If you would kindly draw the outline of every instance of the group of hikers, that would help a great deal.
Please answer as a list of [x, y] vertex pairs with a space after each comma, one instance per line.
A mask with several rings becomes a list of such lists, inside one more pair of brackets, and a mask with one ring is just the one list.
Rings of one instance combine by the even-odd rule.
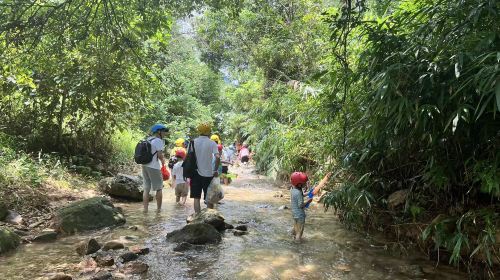
[[[227, 147], [223, 146], [219, 136], [212, 133], [212, 126], [208, 123], [200, 123], [197, 127], [199, 136], [190, 141], [180, 138], [175, 141], [175, 146], [171, 151], [168, 163], [164, 152], [165, 148], [164, 140], [170, 130], [163, 124], [153, 124], [150, 136], [137, 145], [134, 160], [142, 165], [142, 174], [144, 187], [143, 198], [144, 212], [148, 212], [149, 194], [152, 190], [156, 192], [157, 211], [161, 211], [162, 203], [162, 191], [165, 178], [162, 173], [167, 166], [171, 169], [171, 186], [175, 189], [176, 203], [180, 205], [185, 205], [188, 193], [193, 200], [195, 213], [199, 213], [201, 209], [201, 198], [203, 193], [204, 201], [208, 208], [214, 208], [214, 202], [206, 199], [208, 190], [214, 183], [229, 184], [230, 180], [228, 173], [229, 166], [233, 164], [238, 153], [238, 159], [243, 165], [247, 165], [251, 157], [250, 148], [245, 144], [241, 145], [234, 143]], [[295, 240], [301, 240], [304, 228], [305, 218], [305, 209], [312, 200], [311, 195], [305, 203], [304, 199], [308, 186], [308, 177], [306, 173], [300, 172], [295, 172], [290, 175], [291, 187], [291, 207], [294, 223], [292, 234]], [[192, 167], [194, 162], [194, 172], [188, 172], [186, 168]]]
[[[145, 150], [152, 155], [151, 159], [147, 158], [147, 164], [137, 160], [141, 153], [140, 149], [136, 148], [136, 162], [141, 163], [144, 186], [143, 200], [144, 212], [148, 212], [149, 194], [152, 190], [156, 192], [157, 211], [161, 211], [163, 182], [162, 168], [170, 167], [171, 176], [171, 187], [175, 189], [176, 203], [184, 205], [189, 193], [194, 202], [194, 209], [197, 214], [201, 209], [200, 201], [202, 193], [206, 199], [208, 188], [214, 179], [228, 185], [231, 179], [228, 175], [229, 166], [233, 164], [238, 152], [238, 158], [243, 164], [247, 164], [250, 158], [250, 153], [248, 145], [244, 144], [240, 147], [236, 142], [227, 147], [223, 146], [219, 136], [212, 133], [212, 126], [208, 123], [202, 123], [197, 126], [198, 137], [190, 141], [180, 138], [175, 141], [175, 146], [170, 152], [170, 159], [166, 158], [164, 141], [169, 130], [164, 124], [153, 124], [150, 136], [139, 144], [143, 143], [149, 149]], [[190, 176], [184, 174], [184, 161], [190, 152], [195, 159], [197, 170]], [[211, 201], [205, 201], [209, 209], [215, 207]]]

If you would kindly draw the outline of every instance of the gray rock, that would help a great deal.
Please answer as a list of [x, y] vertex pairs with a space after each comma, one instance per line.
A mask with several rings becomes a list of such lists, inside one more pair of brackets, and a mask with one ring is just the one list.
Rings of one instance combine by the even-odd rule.
[[148, 271], [149, 267], [148, 265], [142, 262], [138, 261], [135, 261], [127, 263], [119, 270], [122, 272], [126, 274], [140, 274], [144, 273]]
[[177, 245], [177, 246], [173, 248], [173, 251], [178, 252], [186, 251], [187, 250], [191, 248], [192, 246], [191, 244], [186, 242], [183, 242]]
[[99, 272], [90, 279], [93, 280], [105, 280], [112, 279], [113, 277], [113, 275], [108, 271], [101, 271]]
[[241, 236], [246, 235], [249, 233], [246, 231], [235, 231], [232, 233], [236, 236]]
[[130, 251], [136, 254], [140, 255], [144, 255], [149, 254], [150, 250], [150, 248], [146, 247], [136, 246], [132, 246], [130, 249]]
[[[143, 201], [143, 185], [142, 180], [140, 177], [123, 174], [119, 174], [114, 177], [105, 178], [100, 181], [98, 185], [98, 189], [102, 192], [112, 197], [134, 201]], [[150, 194], [150, 201], [153, 198]]]
[[77, 247], [76, 250], [77, 253], [82, 256], [95, 253], [96, 252], [101, 248], [101, 246], [94, 238], [88, 239], [90, 240], [80, 242]]
[[22, 225], [23, 221], [23, 220], [22, 216], [18, 213], [12, 210], [8, 210], [7, 212], [7, 216], [5, 217], [5, 221], [8, 223], [15, 225]]
[[115, 264], [113, 256], [109, 255], [98, 254], [94, 259], [99, 267], [107, 267], [111, 266]]
[[1, 254], [15, 248], [20, 245], [21, 238], [13, 232], [6, 228], [2, 227], [0, 227], [0, 254]]
[[178, 243], [185, 242], [192, 244], [198, 244], [217, 243], [222, 240], [221, 234], [211, 225], [203, 223], [193, 223], [185, 226], [181, 229], [177, 230], [167, 234], [167, 240]]
[[71, 280], [74, 278], [70, 275], [64, 274], [57, 274], [49, 278], [51, 280]]
[[247, 225], [239, 225], [234, 228], [237, 230], [242, 231], [246, 231], [248, 230]]
[[205, 208], [199, 213], [193, 216], [189, 216], [187, 220], [187, 223], [195, 224], [196, 223], [203, 223], [211, 225], [216, 229], [219, 231], [222, 231], [226, 229], [226, 224], [224, 220], [224, 218], [217, 210], [213, 209]]
[[100, 229], [102, 228], [124, 224], [126, 221], [122, 213], [120, 213], [108, 199], [103, 197], [96, 197], [75, 202], [74, 202], [67, 206], [57, 210], [54, 220], [54, 224], [57, 231], [66, 234], [72, 234], [83, 231]]
[[230, 229], [234, 229], [234, 226], [230, 224], [226, 223], [225, 224], [225, 228], [226, 230]]
[[136, 254], [132, 252], [126, 252], [122, 254], [121, 253], [120, 257], [122, 261], [122, 263], [124, 263], [136, 260], [139, 256]]
[[45, 242], [49, 242], [54, 241], [57, 239], [57, 235], [58, 235], [56, 231], [52, 229], [45, 229], [37, 235], [33, 240], [33, 242], [41, 242], [39, 243]]
[[125, 246], [124, 245], [122, 242], [116, 240], [113, 240], [106, 242], [102, 248], [103, 251], [114, 250], [124, 249]]

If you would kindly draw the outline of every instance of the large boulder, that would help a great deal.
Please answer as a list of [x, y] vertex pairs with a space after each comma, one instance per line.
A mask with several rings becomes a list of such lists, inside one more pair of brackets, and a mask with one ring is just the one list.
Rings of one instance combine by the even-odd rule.
[[101, 197], [92, 198], [74, 202], [67, 206], [57, 210], [54, 222], [57, 231], [66, 234], [71, 234], [83, 231], [101, 229], [101, 228], [120, 225], [125, 223], [126, 221], [123, 215], [107, 198]]
[[189, 216], [187, 219], [187, 223], [190, 224], [203, 223], [211, 225], [216, 229], [219, 231], [222, 231], [226, 229], [226, 222], [225, 224], [224, 218], [217, 210], [213, 209], [205, 208], [200, 213], [196, 214], [193, 216]]
[[[98, 187], [101, 192], [106, 194], [112, 197], [117, 198], [135, 201], [143, 201], [143, 183], [141, 178], [137, 176], [133, 176], [124, 174], [119, 174], [114, 177], [110, 177], [102, 179], [99, 183]], [[153, 198], [150, 194], [150, 200]]]
[[8, 229], [3, 227], [0, 227], [0, 254], [15, 248], [19, 245], [21, 240], [20, 237]]
[[177, 230], [167, 234], [167, 240], [174, 242], [180, 243], [185, 242], [192, 244], [200, 245], [210, 243], [219, 243], [222, 239], [221, 234], [211, 225], [204, 223], [192, 223], [185, 226], [181, 229]]

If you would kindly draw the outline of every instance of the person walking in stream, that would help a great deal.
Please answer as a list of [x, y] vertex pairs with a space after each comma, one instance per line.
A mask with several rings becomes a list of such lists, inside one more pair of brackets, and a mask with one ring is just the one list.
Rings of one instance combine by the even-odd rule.
[[[211, 131], [211, 125], [207, 123], [203, 123], [198, 125], [197, 129], [200, 135], [200, 136], [193, 140], [197, 165], [197, 169], [191, 181], [191, 190], [190, 197], [194, 199], [194, 207], [195, 213], [199, 213], [201, 209], [200, 201], [202, 192], [206, 199], [207, 190], [213, 178], [219, 176], [218, 170], [220, 163], [220, 155], [218, 151], [218, 145], [209, 138]], [[214, 208], [213, 203], [208, 203], [207, 208]], [[215, 156], [215, 164], [211, 163]]]
[[290, 178], [292, 186], [291, 191], [291, 208], [292, 214], [294, 221], [294, 226], [292, 232], [294, 240], [298, 241], [302, 241], [302, 237], [304, 228], [306, 214], [305, 213], [305, 208], [306, 204], [311, 202], [313, 198], [309, 198], [307, 202], [304, 203], [304, 196], [303, 189], [306, 185], [308, 178], [307, 174], [300, 172], [295, 172], [291, 174]]
[[173, 167], [172, 171], [173, 179], [173, 183], [172, 187], [173, 187], [175, 191], [176, 201], [177, 205], [185, 205], [186, 200], [189, 192], [189, 186], [184, 177], [183, 172], [182, 164], [187, 152], [183, 150], [177, 150], [175, 155], [177, 158], [177, 163]]
[[149, 196], [150, 190], [156, 191], [157, 211], [161, 211], [162, 201], [163, 178], [160, 167], [165, 165], [164, 151], [165, 147], [164, 139], [169, 130], [164, 124], [154, 124], [151, 129], [151, 136], [146, 138], [146, 141], [150, 143], [151, 147], [150, 153], [153, 155], [151, 162], [142, 165], [143, 187], [144, 185], [143, 198], [144, 212], [148, 212]]

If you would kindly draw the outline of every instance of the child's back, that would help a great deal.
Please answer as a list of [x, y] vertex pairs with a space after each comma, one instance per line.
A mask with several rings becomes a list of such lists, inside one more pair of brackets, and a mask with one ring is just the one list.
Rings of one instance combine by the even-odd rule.
[[291, 190], [291, 207], [293, 218], [296, 220], [298, 220], [303, 223], [305, 220], [305, 211], [303, 207], [304, 199], [303, 194], [301, 190], [294, 187], [292, 187]]

